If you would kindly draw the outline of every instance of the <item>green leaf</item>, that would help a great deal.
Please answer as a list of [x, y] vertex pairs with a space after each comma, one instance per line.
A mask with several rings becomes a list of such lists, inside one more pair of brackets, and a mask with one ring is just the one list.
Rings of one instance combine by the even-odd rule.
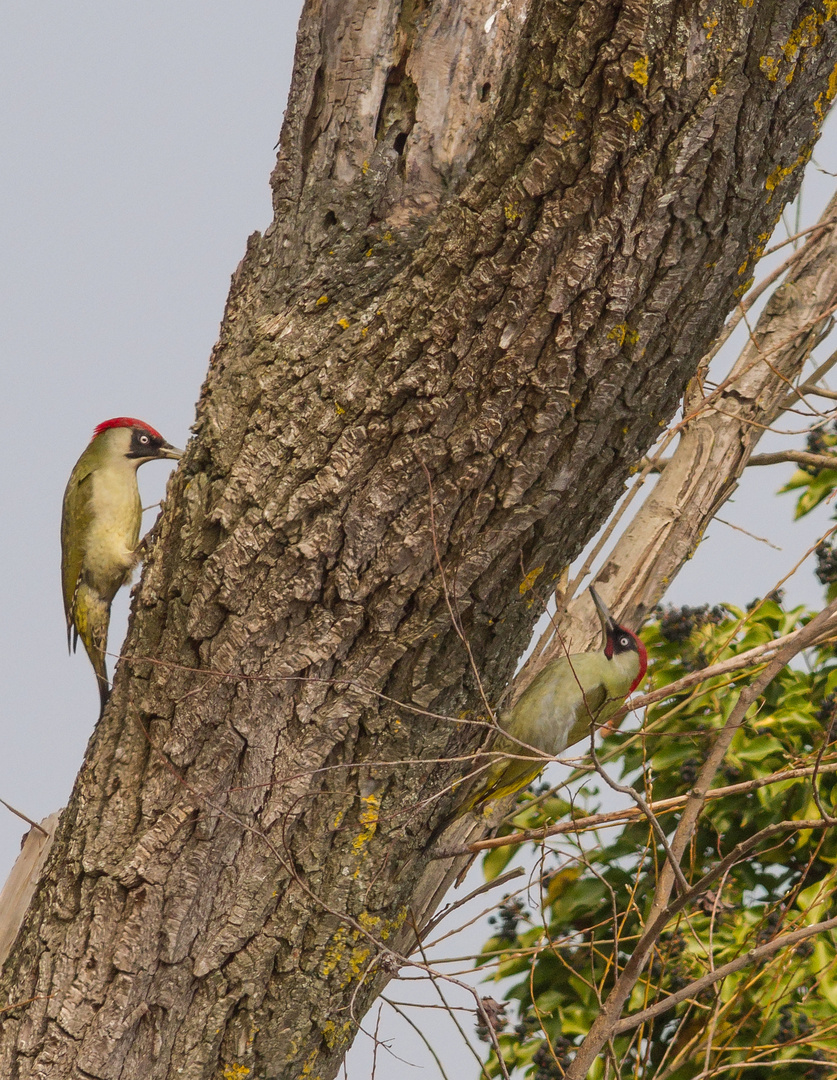
[[483, 858], [483, 873], [486, 881], [491, 882], [500, 875], [515, 855], [519, 849], [520, 845], [508, 845], [490, 850]]
[[748, 739], [744, 747], [736, 750], [736, 756], [744, 761], [759, 762], [772, 755], [782, 757], [784, 750], [782, 743], [771, 735], [760, 735]]
[[[540, 888], [533, 884], [530, 901], [543, 905], [547, 928], [529, 923], [513, 944], [504, 940], [500, 972], [514, 983], [503, 995], [516, 1007], [521, 1026], [503, 1042], [505, 1061], [529, 1080], [547, 1070], [545, 1054], [534, 1061], [543, 1032], [563, 1054], [587, 1032], [645, 928], [650, 901], [667, 854], [644, 819], [597, 833], [553, 837], [544, 845], [541, 864], [548, 877]], [[763, 1072], [763, 1062], [782, 1063], [782, 1080], [805, 1080], [808, 1059], [837, 1063], [837, 966], [835, 933], [822, 935], [743, 969], [691, 1002], [680, 1005], [663, 1021], [613, 1040], [625, 1077], [650, 1080], [680, 1055], [670, 1080], [692, 1080], [695, 1060], [704, 1061], [706, 1017], [714, 1016], [712, 1068], [733, 1064]], [[716, 881], [717, 905], [709, 894], [685, 907], [666, 927], [629, 1000], [639, 1010], [703, 976], [709, 963], [718, 966], [745, 954], [758, 944], [831, 914], [837, 907], [837, 829], [787, 830], [751, 848]], [[786, 768], [821, 766], [816, 782], [823, 806], [837, 806], [837, 774], [823, 771], [837, 762], [837, 725], [830, 746], [822, 746], [829, 722], [818, 717], [827, 694], [837, 694], [837, 661], [831, 644], [807, 653], [806, 664], [783, 670], [750, 709], [712, 786], [726, 787]], [[625, 730], [606, 737], [600, 757], [613, 777], [660, 801], [690, 789], [716, 735], [756, 673], [748, 668], [736, 674], [734, 685], [719, 677], [696, 692], [677, 693], [650, 710], [644, 732]], [[772, 598], [748, 613], [730, 606], [694, 628], [685, 641], [666, 641], [657, 622], [642, 631], [650, 657], [647, 689], [660, 689], [698, 667], [776, 639], [812, 617], [802, 608], [786, 610]], [[772, 823], [819, 817], [809, 774], [707, 802], [683, 862], [688, 881], [699, 881], [736, 847]], [[543, 815], [597, 811], [606, 795], [601, 779], [581, 765], [570, 776], [567, 798], [555, 806], [527, 807], [520, 813]], [[678, 805], [659, 814], [667, 834], [675, 827], [681, 811]], [[495, 876], [508, 864], [512, 851], [492, 852]], [[808, 495], [815, 479], [806, 474], [796, 489]], [[724, 1006], [719, 1012], [712, 1003], [716, 993]], [[827, 482], [830, 491], [837, 480], [837, 468]]]
[[578, 881], [584, 871], [580, 865], [576, 864], [565, 868], [551, 877], [548, 884], [545, 901], [547, 905], [551, 906], [560, 900], [571, 885]]
[[[815, 476], [806, 473], [802, 470], [797, 471], [786, 486], [780, 490], [786, 491], [802, 487], [807, 488], [797, 501], [794, 519], [802, 518], [828, 497], [837, 485], [837, 469], [824, 469]], [[799, 472], [808, 479], [798, 482]]]

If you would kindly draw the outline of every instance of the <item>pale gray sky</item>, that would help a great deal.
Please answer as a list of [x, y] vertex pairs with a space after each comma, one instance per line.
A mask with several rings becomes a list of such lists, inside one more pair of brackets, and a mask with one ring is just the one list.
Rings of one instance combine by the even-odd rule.
[[[135, 415], [154, 425], [175, 445], [185, 444], [230, 282], [249, 233], [270, 223], [269, 179], [288, 86], [300, 3], [251, 0], [244, 4], [186, 0], [137, 4], [23, 2], [5, 4], [0, 52], [0, 258], [2, 262], [2, 424], [7, 433], [3, 482], [2, 579], [3, 755], [0, 764], [0, 796], [38, 819], [65, 801], [96, 719], [95, 686], [84, 652], [68, 658], [59, 580], [58, 532], [63, 488], [96, 423], [115, 415]], [[170, 466], [154, 462], [138, 474], [145, 506], [159, 498]], [[4, 869], [15, 856], [21, 827], [14, 818], [0, 817], [0, 864]], [[125, 627], [128, 593], [125, 589], [116, 603], [110, 646], [118, 650]]]
[[[0, 533], [3, 697], [0, 796], [38, 819], [65, 803], [97, 715], [98, 699], [93, 673], [83, 653], [69, 659], [60, 591], [58, 536], [64, 485], [96, 422], [124, 413], [145, 419], [178, 446], [185, 443], [233, 271], [244, 251], [247, 234], [270, 223], [269, 177], [289, 83], [299, 0], [253, 0], [237, 5], [211, 0], [147, 1], [140, 5], [11, 0], [5, 5], [0, 54], [0, 234], [4, 460], [3, 482], [4, 528]], [[817, 523], [793, 529], [790, 500], [764, 499], [789, 471], [758, 470], [723, 516], [784, 545], [780, 554], [718, 524], [670, 592], [672, 602], [745, 601], [769, 589], [831, 512], [824, 508]], [[435, 1042], [457, 1077], [476, 1075], [476, 1064], [431, 1013]], [[435, 1068], [418, 1040], [387, 1023], [383, 1033], [399, 1032], [395, 1052], [424, 1067], [409, 1074], [435, 1076]], [[16, 856], [23, 824], [0, 814], [0, 882]], [[144, 504], [160, 498], [169, 466], [151, 462], [139, 472]], [[806, 221], [812, 221], [830, 193], [831, 180], [814, 180], [806, 193]], [[124, 633], [128, 591], [115, 604], [110, 647], [118, 650]], [[377, 1060], [377, 1080], [402, 1078], [406, 1066], [382, 1051]], [[349, 1080], [369, 1076], [369, 1040], [350, 1059]], [[790, 595], [816, 604], [820, 594], [808, 572]], [[821, 143], [816, 156], [827, 168], [837, 168], [834, 152]], [[409, 989], [399, 982], [391, 995], [403, 1000]]]

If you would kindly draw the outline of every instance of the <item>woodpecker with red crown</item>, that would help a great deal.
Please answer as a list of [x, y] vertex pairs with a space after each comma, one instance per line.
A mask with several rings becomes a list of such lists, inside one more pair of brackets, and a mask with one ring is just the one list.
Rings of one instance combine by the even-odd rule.
[[646, 674], [647, 654], [644, 644], [631, 630], [616, 623], [592, 585], [590, 590], [602, 627], [604, 639], [602, 649], [562, 656], [547, 663], [522, 694], [511, 710], [500, 717], [498, 723], [512, 739], [499, 736], [491, 750], [507, 756], [497, 760], [486, 772], [483, 781], [460, 809], [461, 813], [482, 803], [505, 796], [526, 786], [534, 780], [545, 765], [544, 756], [536, 756], [526, 748], [531, 747], [549, 757], [556, 756], [589, 733], [593, 725], [601, 725], [617, 712]]
[[74, 653], [80, 637], [97, 675], [102, 713], [110, 694], [105, 658], [111, 604], [119, 588], [128, 582], [139, 559], [138, 544], [142, 513], [136, 474], [140, 464], [159, 458], [178, 459], [182, 453], [166, 441], [155, 429], [134, 417], [118, 417], [103, 422], [95, 428], [91, 441], [73, 469], [64, 495], [61, 530], [63, 594], [69, 646]]

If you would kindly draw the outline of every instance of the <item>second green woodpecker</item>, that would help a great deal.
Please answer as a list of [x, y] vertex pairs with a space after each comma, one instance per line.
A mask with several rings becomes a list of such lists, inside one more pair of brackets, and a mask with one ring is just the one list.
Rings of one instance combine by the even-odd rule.
[[111, 604], [119, 588], [128, 582], [139, 559], [138, 546], [142, 512], [136, 473], [141, 464], [157, 458], [179, 459], [182, 453], [166, 441], [155, 429], [135, 418], [119, 417], [105, 421], [96, 427], [90, 443], [73, 468], [64, 496], [61, 529], [63, 595], [69, 644], [73, 652], [80, 637], [98, 678], [102, 712], [110, 693], [105, 658]]
[[499, 716], [499, 725], [510, 738], [500, 734], [491, 750], [502, 755], [486, 770], [482, 781], [459, 809], [458, 815], [484, 802], [502, 797], [526, 786], [534, 780], [546, 763], [547, 758], [556, 756], [615, 714], [644, 677], [647, 665], [647, 654], [643, 642], [630, 630], [616, 623], [592, 585], [590, 591], [602, 626], [603, 640], [601, 649], [561, 656], [546, 663], [522, 694], [509, 712]]

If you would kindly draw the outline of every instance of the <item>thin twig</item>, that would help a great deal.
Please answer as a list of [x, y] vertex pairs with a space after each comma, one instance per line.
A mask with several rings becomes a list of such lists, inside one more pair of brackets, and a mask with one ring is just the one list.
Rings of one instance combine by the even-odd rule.
[[788, 271], [801, 261], [808, 249], [808, 243], [800, 249], [794, 252], [764, 278], [752, 287], [742, 299], [716, 339], [708, 353], [702, 358], [701, 365], [708, 367], [710, 362], [718, 353], [737, 327], [741, 321], [743, 313], [750, 309], [753, 305], [765, 291]]
[[[804, 627], [729, 658], [688, 674], [663, 687], [645, 694], [635, 696], [624, 708], [624, 712], [638, 711], [709, 679], [761, 663], [769, 659], [773, 654], [791, 644], [806, 631], [811, 624], [807, 623]], [[837, 628], [829, 628], [811, 642], [811, 646], [823, 644], [831, 639]], [[619, 721], [613, 717], [614, 723]]]
[[418, 459], [427, 481], [431, 536], [435, 558], [440, 575], [444, 597], [454, 630], [465, 648], [469, 659], [469, 663], [484, 707], [492, 722], [496, 725], [496, 717], [485, 693], [480, 672], [473, 655], [469, 641], [461, 624], [459, 614], [454, 608], [448, 586], [444, 567], [439, 549], [435, 518], [434, 499], [435, 499], [431, 474], [424, 460]]
[[771, 955], [810, 937], [837, 928], [837, 916], [833, 918], [809, 925], [775, 938], [750, 950], [727, 964], [713, 970], [657, 1003], [637, 1013], [618, 1021], [612, 1029], [612, 1035], [618, 1036], [664, 1013], [686, 999], [693, 997], [704, 989], [734, 973]]
[[764, 466], [785, 463], [796, 463], [822, 469], [837, 469], [837, 454], [818, 454], [805, 451], [787, 450], [785, 451], [752, 455], [748, 462], [748, 466]]
[[376, 1021], [375, 1029], [373, 1037], [373, 1051], [371, 1075], [371, 1080], [375, 1080], [377, 1061], [377, 1054], [378, 1046], [380, 1041], [378, 1037], [379, 1033], [382, 1009], [382, 1005], [379, 1005]]
[[26, 815], [12, 806], [4, 800], [0, 798], [0, 803], [15, 815], [40, 832], [49, 840], [50, 834], [42, 826]]
[[676, 436], [676, 431], [665, 432], [662, 443], [654, 456], [645, 464], [626, 495], [608, 521], [604, 530], [577, 573], [568, 584], [565, 593], [565, 602], [569, 601], [574, 595], [581, 583], [588, 574], [601, 551], [610, 538], [619, 522], [642, 487], [649, 474], [656, 471], [655, 463], [660, 456], [665, 451]]
[[795, 391], [784, 399], [781, 405], [781, 410], [788, 408], [794, 401], [798, 399], [798, 393], [817, 392], [815, 384], [819, 382], [837, 363], [837, 350], [834, 350], [828, 358], [816, 368], [814, 372], [801, 387], [797, 387]]
[[688, 884], [677, 859], [670, 848], [664, 831], [652, 810], [636, 789], [629, 785], [621, 785], [611, 778], [603, 768], [596, 754], [591, 734], [590, 745], [590, 756], [597, 773], [612, 790], [628, 796], [633, 799], [640, 813], [646, 818], [663, 850], [680, 887], [682, 892], [687, 892], [689, 888]]
[[[644, 815], [638, 807], [627, 807], [623, 809], [594, 814], [534, 830], [524, 830], [509, 834], [477, 841], [453, 852], [448, 852], [447, 856], [479, 852], [526, 842], [541, 841], [549, 837], [618, 825], [638, 820]], [[733, 795], [744, 794], [775, 784], [798, 778], [811, 777], [815, 774], [815, 766], [780, 771], [766, 776], [723, 787], [710, 789], [707, 793], [707, 799], [712, 801]], [[684, 794], [652, 802], [648, 806], [655, 814], [674, 811], [684, 805], [688, 797]], [[837, 761], [819, 765], [818, 773], [837, 773]]]
[[382, 994], [381, 999], [383, 1001], [408, 1023], [418, 1035], [435, 1061], [444, 1080], [449, 1080], [439, 1057], [431, 1044], [419, 1026], [393, 1001]]
[[781, 547], [773, 543], [767, 538], [761, 537], [742, 527], [722, 519], [716, 514], [714, 520], [757, 541], [765, 544], [776, 551], [782, 551]]
[[55, 996], [50, 994], [48, 995], [38, 995], [0, 1007], [0, 1014], [12, 1011], [19, 1008], [22, 1008], [35, 1002], [43, 1000], [50, 1000]]
[[[714, 1066], [707, 1071], [703, 1071], [695, 1076], [691, 1080], [707, 1080], [722, 1073], [750, 1068], [757, 1066], [760, 1068], [771, 1067], [781, 1068], [787, 1070], [791, 1065], [804, 1064], [816, 1065], [819, 1070], [830, 1069], [833, 1075], [836, 1066], [820, 1059], [810, 1058], [777, 1058], [773, 1060], [767, 1060], [762, 1057], [755, 1057], [751, 1059]], [[771, 1048], [771, 1052], [775, 1053], [775, 1048]]]
[[[837, 613], [837, 599], [802, 629], [795, 640], [782, 648], [754, 681], [742, 691], [724, 726], [711, 748], [694, 787], [688, 796], [671, 844], [675, 858], [680, 859], [690, 842], [713, 780], [725, 757], [733, 738], [750, 708], [776, 676], [796, 654], [810, 645]], [[653, 948], [675, 905], [668, 903], [676, 877], [667, 860], [662, 867], [644, 932], [584, 1040], [566, 1074], [566, 1080], [583, 1080], [608, 1038], [612, 1038], [620, 1014], [651, 954]]]
[[837, 223], [837, 217], [833, 217], [816, 223], [815, 225], [808, 227], [765, 250], [761, 258], [765, 258], [800, 239], [805, 236], [836, 223]]
[[[837, 311], [837, 304], [833, 304], [823, 311], [816, 314], [795, 329], [790, 335], [756, 356], [740, 370], [735, 369], [694, 409], [673, 427], [670, 431], [677, 432], [685, 427], [695, 418], [713, 407], [715, 402], [748, 373], [759, 364], [765, 362], [779, 354], [790, 345], [794, 344], [802, 335], [814, 329]], [[795, 401], [798, 395], [795, 390], [786, 400]]]
[[[806, 451], [787, 450], [778, 452], [754, 454], [747, 461], [746, 466], [766, 466], [785, 463], [794, 463], [811, 466], [820, 469], [837, 469], [837, 454], [819, 454]], [[661, 472], [672, 462], [673, 458], [656, 460], [651, 471]]]
[[[413, 927], [421, 954], [424, 962], [424, 967], [441, 1002], [460, 1034], [464, 1042], [478, 1063], [480, 1070], [480, 1075], [487, 1080], [492, 1080], [481, 1058], [472, 1045], [438, 985], [439, 974], [430, 966], [421, 943], [418, 928], [414, 923]], [[503, 1075], [505, 1080], [510, 1080], [494, 1029], [483, 1011], [478, 992], [475, 988], [468, 986], [449, 976], [443, 976], [448, 981], [465, 988], [473, 996], [476, 1003], [476, 1011], [484, 1020]]]
[[818, 780], [822, 767], [822, 761], [826, 748], [832, 743], [832, 734], [837, 716], [832, 713], [825, 736], [818, 750], [813, 770], [812, 783], [812, 794], [820, 815], [832, 825], [837, 821], [825, 808], [820, 797]]
[[490, 881], [484, 883], [464, 897], [449, 905], [436, 915], [425, 927], [422, 935], [423, 939], [431, 933], [452, 913], [477, 897], [495, 888], [503, 886], [512, 880], [526, 873], [525, 867], [517, 867]]

